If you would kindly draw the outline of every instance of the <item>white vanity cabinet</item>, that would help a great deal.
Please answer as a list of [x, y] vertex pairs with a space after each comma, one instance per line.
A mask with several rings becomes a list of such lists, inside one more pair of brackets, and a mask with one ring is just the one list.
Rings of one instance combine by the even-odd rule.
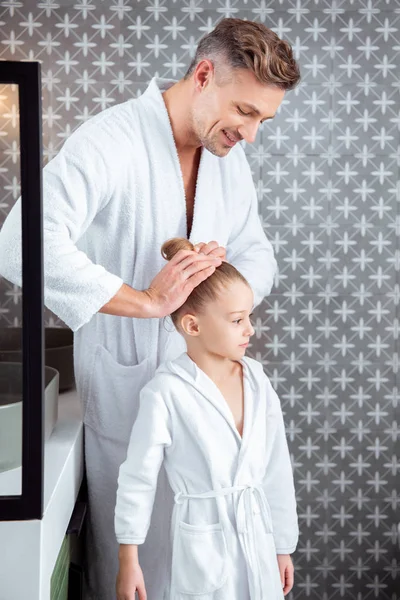
[[[75, 389], [59, 395], [59, 418], [51, 436], [45, 445], [44, 476], [44, 511], [42, 520], [0, 521], [0, 600], [66, 600], [65, 582], [60, 580], [64, 575], [60, 574], [67, 564], [65, 553], [69, 556], [72, 548], [67, 539], [66, 534], [82, 482], [84, 469], [83, 448], [83, 429], [81, 407]], [[21, 477], [18, 469], [0, 473], [0, 495], [3, 490], [19, 494]]]

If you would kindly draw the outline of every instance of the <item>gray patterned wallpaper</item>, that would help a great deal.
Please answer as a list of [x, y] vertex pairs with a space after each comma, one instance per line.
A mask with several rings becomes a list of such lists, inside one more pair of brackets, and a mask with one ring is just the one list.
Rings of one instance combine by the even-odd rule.
[[[226, 15], [262, 21], [292, 43], [302, 66], [302, 86], [288, 94], [277, 118], [261, 128], [255, 145], [246, 148], [258, 191], [262, 218], [267, 233], [274, 245], [280, 269], [273, 292], [256, 312], [256, 334], [250, 353], [262, 361], [282, 400], [295, 471], [301, 532], [300, 546], [294, 556], [296, 584], [290, 599], [338, 600], [400, 599], [398, 514], [399, 510], [399, 288], [400, 42], [400, 0], [175, 0], [23, 2], [12, 0], [0, 2], [0, 58], [15, 60], [38, 60], [42, 61], [44, 144], [45, 161], [52, 158], [72, 131], [93, 114], [142, 92], [153, 75], [176, 78], [182, 76], [199, 39]], [[13, 148], [15, 118], [3, 105], [0, 129], [2, 136], [0, 225], [19, 193], [13, 178], [19, 159]], [[13, 286], [2, 280], [0, 291], [0, 326], [16, 326], [20, 315], [20, 295]], [[63, 325], [49, 313], [45, 314], [47, 324]], [[0, 102], [8, 102], [3, 89]]]

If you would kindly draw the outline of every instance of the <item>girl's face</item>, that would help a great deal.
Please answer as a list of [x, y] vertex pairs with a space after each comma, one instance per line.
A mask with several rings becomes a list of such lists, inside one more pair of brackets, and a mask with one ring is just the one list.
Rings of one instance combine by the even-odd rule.
[[186, 334], [185, 336], [189, 347], [191, 340], [196, 340], [197, 347], [208, 353], [233, 360], [237, 360], [243, 357], [254, 330], [250, 320], [254, 300], [253, 293], [248, 285], [239, 280], [235, 280], [220, 292], [216, 300], [208, 303], [200, 313], [195, 315], [185, 315], [181, 321]]

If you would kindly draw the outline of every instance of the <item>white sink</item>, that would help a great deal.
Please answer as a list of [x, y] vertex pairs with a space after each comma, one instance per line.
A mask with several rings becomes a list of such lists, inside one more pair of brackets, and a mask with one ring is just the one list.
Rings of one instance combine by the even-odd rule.
[[[0, 362], [0, 472], [20, 467], [22, 462], [22, 363]], [[50, 367], [45, 367], [45, 387], [44, 408], [45, 418], [44, 435], [46, 441], [50, 436], [58, 419], [58, 401], [59, 375], [58, 371]]]

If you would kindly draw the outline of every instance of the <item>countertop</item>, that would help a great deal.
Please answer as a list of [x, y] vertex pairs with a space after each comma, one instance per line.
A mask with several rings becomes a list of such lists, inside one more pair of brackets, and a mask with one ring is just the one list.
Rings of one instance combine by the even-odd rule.
[[[50, 438], [45, 445], [44, 486], [44, 512], [42, 520], [0, 522], [0, 596], [0, 600], [50, 600], [50, 578], [70, 520], [82, 480], [84, 464], [83, 455], [83, 433], [82, 412], [76, 389], [60, 394], [59, 399], [58, 420]], [[0, 494], [19, 494], [21, 482], [21, 467], [0, 474]]]

